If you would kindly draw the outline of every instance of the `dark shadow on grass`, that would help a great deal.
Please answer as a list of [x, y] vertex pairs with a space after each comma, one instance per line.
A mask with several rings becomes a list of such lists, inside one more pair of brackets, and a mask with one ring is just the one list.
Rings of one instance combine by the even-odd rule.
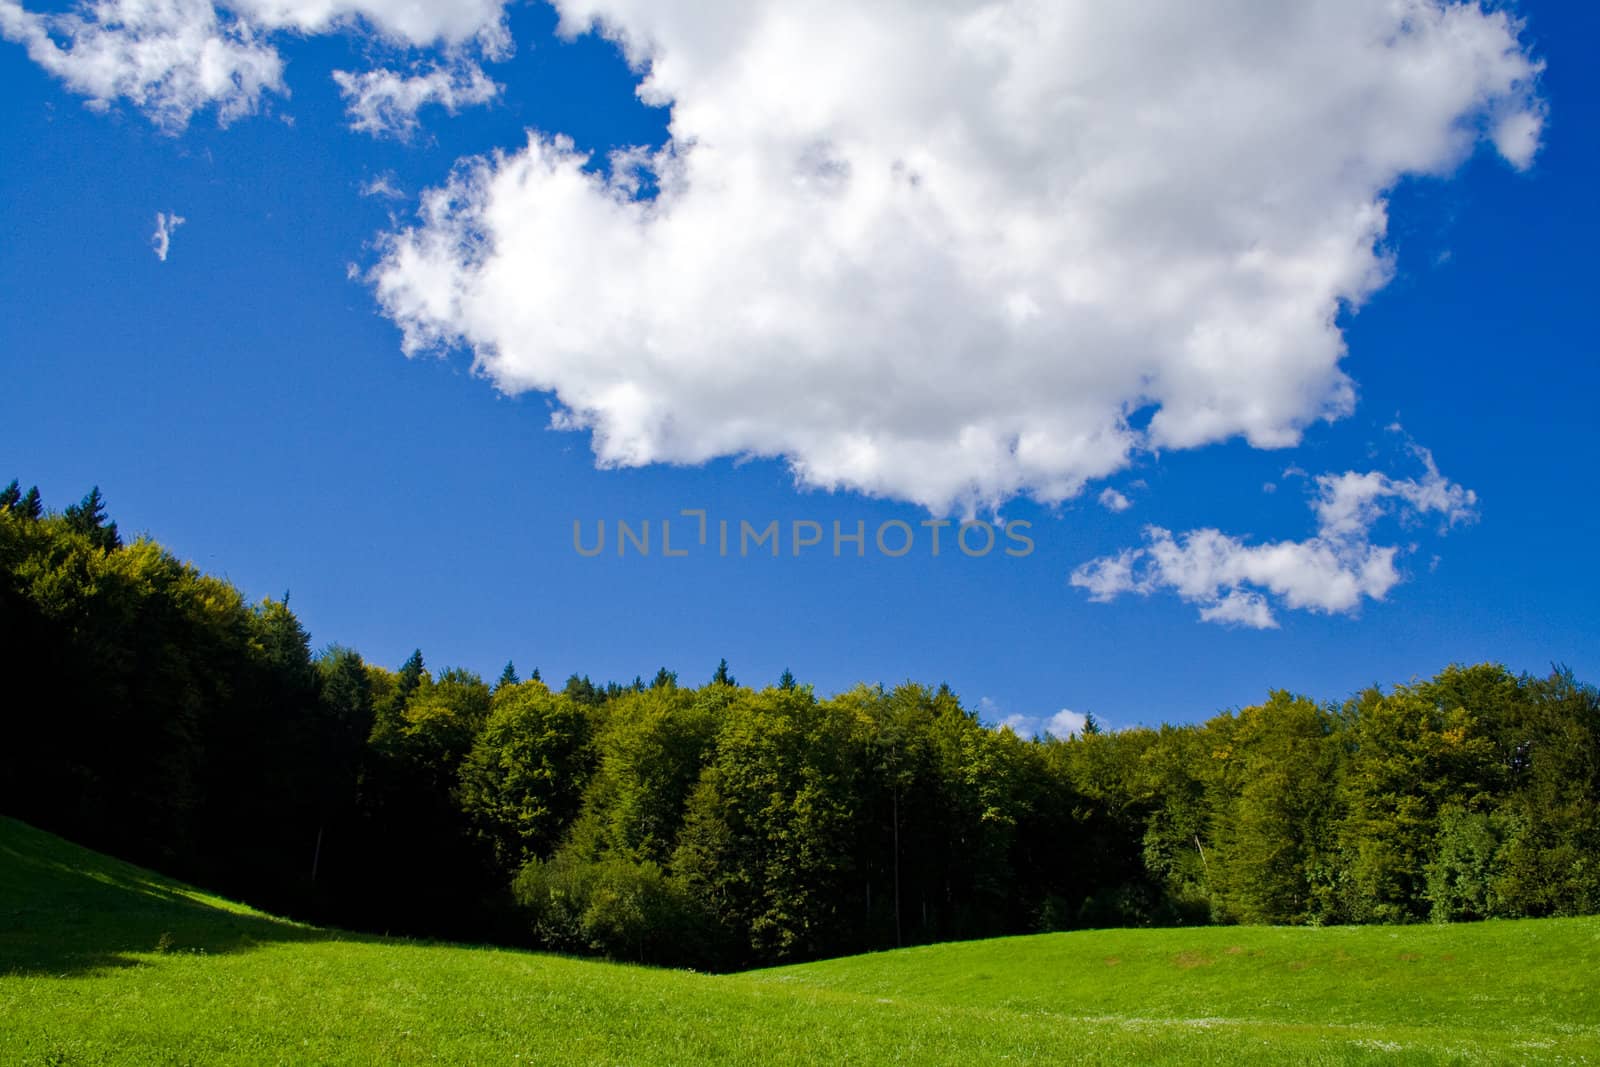
[[135, 954], [172, 953], [222, 954], [247, 951], [271, 943], [340, 940], [380, 940], [311, 927], [213, 903], [196, 891], [141, 868], [83, 849], [12, 819], [0, 818], [0, 974], [73, 976], [107, 969], [142, 965]]

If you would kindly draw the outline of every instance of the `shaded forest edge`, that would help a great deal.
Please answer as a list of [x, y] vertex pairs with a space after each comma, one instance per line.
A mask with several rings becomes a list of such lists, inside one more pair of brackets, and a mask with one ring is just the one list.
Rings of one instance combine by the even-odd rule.
[[429, 671], [420, 652], [392, 671], [336, 645], [317, 652], [284, 602], [248, 603], [235, 587], [179, 561], [148, 538], [124, 545], [97, 492], [56, 515], [14, 483], [0, 494], [0, 651], [9, 681], [0, 751], [0, 812], [279, 914], [362, 931], [489, 941], [709, 969], [727, 969], [934, 941], [1093, 926], [1265, 922], [1303, 924], [1443, 921], [1600, 912], [1600, 696], [1565, 670], [1520, 677], [1497, 665], [1446, 668], [1435, 678], [1326, 703], [1286, 692], [1196, 725], [1032, 739], [985, 727], [945, 686], [858, 687], [825, 699], [787, 673], [765, 689], [737, 684], [724, 663], [699, 687], [663, 669], [649, 681], [599, 685], [575, 675], [558, 688], [508, 667], [493, 685], [464, 670]]

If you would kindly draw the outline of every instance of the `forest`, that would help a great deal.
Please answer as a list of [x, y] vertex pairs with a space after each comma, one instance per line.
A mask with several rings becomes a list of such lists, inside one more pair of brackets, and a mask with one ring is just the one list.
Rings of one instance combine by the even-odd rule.
[[631, 682], [551, 681], [509, 665], [493, 683], [463, 669], [430, 670], [420, 650], [393, 670], [335, 643], [316, 649], [284, 599], [256, 602], [144, 538], [125, 543], [98, 490], [57, 513], [15, 481], [0, 494], [0, 649], [7, 678], [0, 749], [0, 812], [280, 914], [362, 931], [482, 941], [717, 971], [929, 942], [1083, 927], [1240, 923], [1309, 924], [1446, 922], [1600, 912], [1600, 696], [1562, 667], [1534, 676], [1493, 664], [1446, 667], [1435, 676], [1328, 701], [1283, 691], [1193, 724], [1030, 738], [987, 726], [944, 685], [864, 685], [826, 697], [793, 677], [736, 681], [725, 661], [692, 680], [663, 668]]

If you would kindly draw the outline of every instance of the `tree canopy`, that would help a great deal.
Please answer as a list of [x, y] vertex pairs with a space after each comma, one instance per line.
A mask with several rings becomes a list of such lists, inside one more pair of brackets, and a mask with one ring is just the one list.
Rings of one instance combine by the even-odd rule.
[[97, 490], [57, 515], [13, 482], [0, 493], [0, 656], [11, 680], [41, 678], [35, 699], [3, 702], [0, 811], [290, 915], [368, 930], [479, 939], [718, 969], [947, 939], [1108, 924], [1419, 922], [1600, 912], [1600, 695], [1562, 668], [1534, 677], [1489, 664], [1450, 667], [1431, 678], [1330, 702], [1282, 691], [1194, 724], [1113, 731], [1091, 720], [1069, 740], [989, 728], [947, 688], [862, 686], [825, 698], [787, 672], [770, 688], [739, 686], [723, 660], [704, 687], [683, 686], [667, 667], [625, 685], [574, 674], [558, 692], [507, 665], [494, 687], [460, 668], [430, 672], [420, 649], [391, 671], [338, 644], [317, 651], [285, 599], [255, 602], [142, 537], [124, 546]]

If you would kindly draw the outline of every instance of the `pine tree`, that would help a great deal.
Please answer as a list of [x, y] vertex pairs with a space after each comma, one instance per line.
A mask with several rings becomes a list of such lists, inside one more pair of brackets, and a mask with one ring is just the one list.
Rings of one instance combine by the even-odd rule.
[[[520, 680], [514, 666], [514, 662], [508, 660], [496, 685], [496, 690], [508, 686], [514, 686], [520, 684]], [[537, 670], [533, 675], [537, 680]]]
[[396, 681], [395, 702], [397, 706], [403, 708], [405, 704], [421, 685], [425, 668], [421, 651], [417, 648], [400, 668]]
[[711, 681], [712, 684], [732, 686], [736, 686], [736, 681], [730, 676], [727, 660], [722, 657]]
[[597, 706], [602, 703], [604, 696], [587, 675], [580, 676], [574, 672], [567, 681], [563, 692], [571, 699], [580, 704], [591, 706]]
[[280, 601], [264, 600], [256, 609], [256, 638], [262, 653], [275, 678], [282, 680], [296, 695], [315, 694], [315, 673], [311, 658], [309, 636], [299, 621], [288, 608], [288, 594]]
[[536, 666], [531, 673], [529, 680], [536, 682], [542, 682], [541, 672]]
[[797, 683], [792, 671], [786, 668], [783, 672], [778, 682], [778, 688], [784, 690], [792, 690], [796, 688]]
[[122, 546], [116, 523], [109, 520], [104, 507], [104, 501], [99, 489], [96, 485], [78, 504], [69, 506], [63, 514], [70, 529], [86, 535], [100, 550], [110, 552]]
[[651, 685], [651, 689], [676, 688], [677, 684], [677, 674], [669, 671], [663, 666], [658, 671]]
[[9, 510], [17, 505], [20, 501], [22, 496], [18, 480], [13, 479], [0, 494], [0, 511]]
[[1081, 731], [1085, 735], [1097, 735], [1102, 733], [1102, 727], [1091, 711], [1085, 714], [1085, 721]]
[[37, 486], [32, 486], [16, 509], [16, 513], [21, 517], [32, 520], [37, 520], [42, 517], [43, 511], [42, 500]]
[[373, 696], [371, 679], [359, 654], [350, 649], [334, 646], [326, 650], [317, 661], [317, 668], [323, 677], [322, 705], [333, 720], [340, 735], [342, 751], [336, 754], [345, 760], [349, 774], [353, 774], [373, 725]]

